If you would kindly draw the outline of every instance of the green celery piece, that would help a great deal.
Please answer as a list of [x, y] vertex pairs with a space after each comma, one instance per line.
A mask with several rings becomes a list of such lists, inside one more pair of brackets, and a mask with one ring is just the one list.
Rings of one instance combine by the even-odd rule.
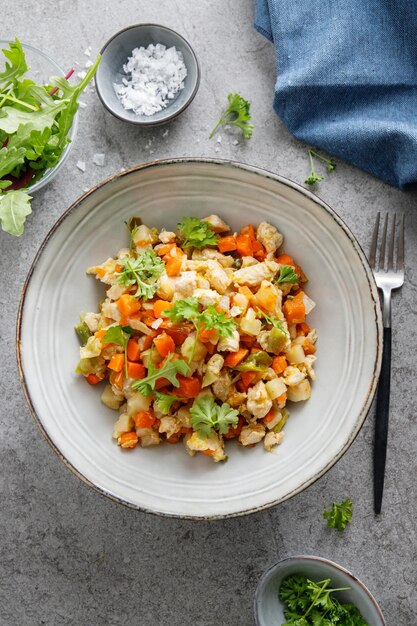
[[239, 371], [247, 372], [249, 371], [260, 372], [264, 372], [271, 366], [273, 358], [265, 352], [256, 352], [249, 355], [244, 361], [234, 368]]
[[80, 322], [79, 324], [74, 327], [74, 329], [80, 341], [81, 345], [85, 345], [92, 334], [86, 322]]

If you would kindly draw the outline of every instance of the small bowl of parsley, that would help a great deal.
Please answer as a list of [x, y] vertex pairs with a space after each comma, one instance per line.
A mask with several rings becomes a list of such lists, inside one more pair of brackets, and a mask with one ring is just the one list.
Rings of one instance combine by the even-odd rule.
[[273, 565], [262, 576], [255, 591], [254, 608], [256, 626], [314, 626], [318, 624], [328, 626], [385, 626], [385, 621], [376, 601], [366, 586], [345, 568], [329, 560], [315, 556], [292, 556], [284, 559]]

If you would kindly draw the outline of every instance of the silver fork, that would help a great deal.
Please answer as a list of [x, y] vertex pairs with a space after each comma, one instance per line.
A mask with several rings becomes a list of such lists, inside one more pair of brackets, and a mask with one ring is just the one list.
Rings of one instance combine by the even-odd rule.
[[[404, 284], [404, 216], [401, 217], [399, 227], [396, 229], [396, 213], [394, 215], [389, 242], [388, 254], [386, 256], [388, 223], [388, 215], [386, 214], [383, 226], [379, 255], [377, 254], [380, 219], [380, 213], [378, 213], [375, 224], [371, 246], [369, 261], [373, 271], [377, 286], [381, 290], [383, 298], [383, 344], [382, 367], [378, 386], [375, 425], [374, 456], [374, 510], [378, 515], [381, 511], [386, 459], [389, 413], [391, 366], [391, 292]], [[395, 244], [398, 238], [397, 251]]]

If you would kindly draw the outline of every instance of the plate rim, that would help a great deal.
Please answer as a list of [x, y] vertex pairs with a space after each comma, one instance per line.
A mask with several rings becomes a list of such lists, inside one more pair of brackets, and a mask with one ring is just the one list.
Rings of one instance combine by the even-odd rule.
[[[101, 495], [129, 508], [161, 517], [200, 521], [211, 521], [239, 517], [269, 509], [293, 497], [316, 482], [341, 459], [353, 443], [362, 428], [371, 407], [377, 387], [382, 362], [383, 336], [382, 315], [377, 288], [371, 267], [359, 242], [348, 226], [335, 210], [318, 196], [295, 181], [258, 166], [251, 165], [237, 160], [205, 157], [178, 157], [149, 161], [118, 172], [108, 177], [77, 198], [57, 219], [46, 235], [35, 255], [23, 285], [19, 303], [16, 324], [16, 354], [19, 377], [27, 405], [34, 420], [47, 443], [66, 467], [86, 485]], [[24, 373], [21, 343], [22, 322], [26, 293], [37, 264], [49, 241], [68, 216], [74, 213], [87, 197], [116, 180], [134, 173], [151, 168], [182, 163], [198, 163], [225, 166], [244, 170], [278, 182], [299, 192], [325, 210], [342, 229], [349, 239], [361, 262], [367, 278], [370, 295], [373, 302], [377, 339], [377, 352], [370, 386], [358, 417], [356, 427], [334, 458], [330, 461], [317, 473], [286, 495], [263, 504], [236, 512], [211, 515], [190, 515], [157, 511], [128, 501], [91, 481], [61, 453], [56, 444], [52, 441], [34, 407]]]

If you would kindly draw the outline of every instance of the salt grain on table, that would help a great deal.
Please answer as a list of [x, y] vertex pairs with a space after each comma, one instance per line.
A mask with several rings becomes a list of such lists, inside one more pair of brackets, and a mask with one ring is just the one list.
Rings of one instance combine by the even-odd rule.
[[122, 79], [122, 84], [114, 84], [114, 88], [125, 110], [133, 110], [135, 114], [150, 116], [164, 109], [180, 90], [184, 88], [184, 79], [188, 76], [182, 53], [174, 47], [168, 48], [161, 44], [150, 44], [146, 49], [142, 47], [134, 49], [123, 69], [130, 76]]
[[103, 153], [95, 153], [93, 156], [93, 163], [98, 166], [104, 166], [105, 162], [105, 154]]
[[84, 161], [78, 161], [76, 164], [77, 167], [80, 171], [85, 172], [86, 168], [86, 165]]

